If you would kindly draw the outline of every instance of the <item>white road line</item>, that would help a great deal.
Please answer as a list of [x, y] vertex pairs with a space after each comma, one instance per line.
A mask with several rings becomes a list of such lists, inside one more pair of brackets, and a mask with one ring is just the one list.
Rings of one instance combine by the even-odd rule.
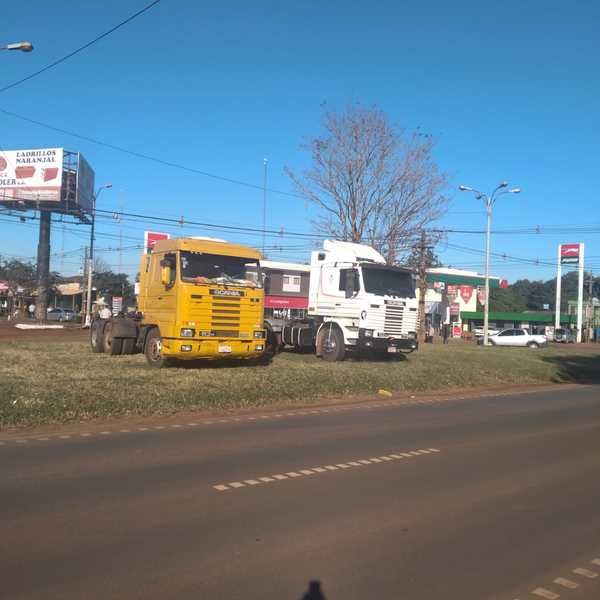
[[[403, 456], [396, 454], [382, 456], [378, 458], [362, 459], [345, 463], [332, 464], [294, 471], [288, 472], [284, 474], [275, 474], [268, 477], [260, 477], [256, 479], [248, 479], [241, 482], [232, 482], [227, 484], [213, 485], [212, 487], [219, 491], [223, 491], [227, 489], [256, 485], [260, 483], [267, 483], [300, 477], [304, 475], [312, 475], [330, 472], [353, 467], [360, 467], [364, 465], [369, 465], [386, 461], [391, 461], [395, 458], [399, 459]], [[408, 456], [413, 456], [413, 454], [405, 454]]]
[[71, 439], [71, 435], [60, 435], [59, 438], [62, 439]]
[[112, 433], [112, 431], [102, 431], [101, 430], [100, 435], [111, 435]]
[[573, 573], [592, 579], [598, 577], [598, 573], [595, 572], [584, 568], [577, 568], [573, 570]]
[[392, 454], [388, 455], [394, 459], [402, 459], [403, 457], [402, 455], [394, 454]]
[[596, 565], [600, 565], [600, 558], [595, 558], [590, 562]]
[[437, 453], [441, 451], [440, 450], [436, 448], [429, 448], [427, 449], [431, 452]]
[[544, 598], [548, 600], [557, 600], [560, 596], [560, 595], [544, 588], [537, 588], [533, 590], [532, 589], [531, 594]]
[[575, 589], [579, 587], [579, 584], [565, 578], [559, 577], [554, 580], [554, 583], [563, 587], [570, 589]]
[[411, 458], [412, 456], [412, 454], [408, 453], [401, 453], [401, 456], [407, 458]]

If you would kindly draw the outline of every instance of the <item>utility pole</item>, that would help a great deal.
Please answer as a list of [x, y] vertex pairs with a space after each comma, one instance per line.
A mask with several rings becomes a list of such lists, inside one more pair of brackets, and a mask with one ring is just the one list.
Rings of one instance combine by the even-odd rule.
[[419, 291], [418, 312], [417, 316], [418, 324], [418, 332], [417, 337], [419, 345], [424, 343], [426, 334], [425, 325], [426, 318], [425, 305], [425, 301], [427, 290], [427, 251], [431, 249], [432, 245], [427, 245], [426, 230], [421, 230], [420, 242], [417, 248], [419, 252], [418, 274], [419, 282]]
[[268, 159], [264, 157], [263, 162], [264, 167], [263, 172], [263, 221], [262, 244], [262, 254], [264, 258], [265, 252], [266, 225], [266, 216], [267, 194], [267, 171]]
[[50, 246], [51, 220], [51, 211], [47, 210], [40, 210], [40, 218], [39, 237], [37, 253], [37, 286], [36, 309], [36, 317], [38, 321], [45, 322], [47, 318], [47, 311], [49, 284]]

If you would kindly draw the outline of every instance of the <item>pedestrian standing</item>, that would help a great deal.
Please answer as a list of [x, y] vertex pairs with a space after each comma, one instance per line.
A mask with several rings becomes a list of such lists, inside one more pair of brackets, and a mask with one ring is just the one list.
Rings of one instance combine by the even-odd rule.
[[444, 344], [448, 344], [449, 326], [448, 324], [444, 324], [442, 329], [443, 343]]

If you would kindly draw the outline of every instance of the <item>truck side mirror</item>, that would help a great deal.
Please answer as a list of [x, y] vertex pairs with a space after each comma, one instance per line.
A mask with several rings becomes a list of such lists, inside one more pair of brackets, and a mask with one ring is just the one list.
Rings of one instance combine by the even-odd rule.
[[346, 273], [345, 298], [352, 298], [355, 294], [358, 287], [358, 272], [353, 269], [348, 269]]
[[174, 266], [172, 261], [167, 258], [160, 261], [160, 272], [161, 282], [164, 286], [168, 288], [172, 286], [174, 282], [174, 275], [173, 270]]

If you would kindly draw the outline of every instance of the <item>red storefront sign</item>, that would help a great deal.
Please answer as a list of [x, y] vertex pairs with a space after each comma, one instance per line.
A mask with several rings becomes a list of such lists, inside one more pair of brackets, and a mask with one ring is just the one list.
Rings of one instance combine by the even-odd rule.
[[145, 253], [150, 252], [156, 242], [160, 240], [170, 239], [170, 234], [166, 233], [154, 232], [146, 231], [144, 236], [145, 238]]
[[465, 285], [461, 285], [460, 288], [460, 295], [462, 299], [465, 304], [469, 302], [473, 294], [473, 287], [471, 286]]
[[308, 309], [308, 297], [292, 297], [284, 296], [266, 295], [264, 304], [265, 308], [280, 308], [303, 309]]

